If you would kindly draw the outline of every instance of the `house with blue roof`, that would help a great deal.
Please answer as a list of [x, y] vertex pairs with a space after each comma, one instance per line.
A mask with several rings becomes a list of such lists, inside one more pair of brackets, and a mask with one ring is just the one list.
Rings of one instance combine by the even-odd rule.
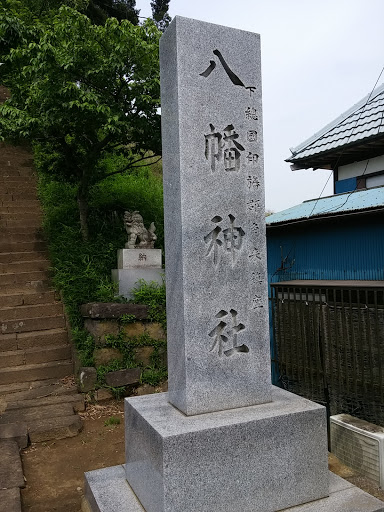
[[289, 390], [325, 405], [330, 414], [348, 413], [374, 423], [384, 424], [384, 266], [384, 84], [303, 143], [291, 150], [292, 155], [287, 159], [293, 169], [332, 169], [334, 181], [334, 195], [310, 200], [266, 218], [267, 231], [268, 273], [270, 288], [273, 376], [274, 383], [282, 385]]

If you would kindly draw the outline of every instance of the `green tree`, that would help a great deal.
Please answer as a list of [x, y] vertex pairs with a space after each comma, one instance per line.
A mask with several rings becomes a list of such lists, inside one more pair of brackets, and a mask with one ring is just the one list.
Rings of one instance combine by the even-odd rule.
[[17, 7], [19, 11], [23, 9], [30, 13], [29, 15], [36, 18], [41, 18], [48, 17], [56, 13], [60, 7], [65, 6], [71, 7], [88, 16], [94, 24], [104, 24], [109, 17], [115, 17], [120, 21], [126, 19], [137, 25], [139, 22], [139, 12], [136, 8], [136, 0], [0, 0], [4, 5]]
[[[17, 141], [24, 139], [35, 144], [39, 151], [41, 168], [56, 178], [76, 184], [78, 188], [78, 202], [81, 228], [84, 239], [88, 238], [87, 215], [89, 192], [95, 184], [113, 174], [131, 172], [153, 160], [153, 155], [161, 155], [159, 104], [160, 106], [158, 44], [160, 33], [152, 21], [147, 21], [141, 26], [135, 26], [127, 21], [118, 22], [115, 18], [108, 19], [104, 26], [92, 24], [87, 17], [68, 7], [61, 7], [57, 15], [44, 24], [37, 22], [32, 26], [7, 9], [0, 9], [0, 43], [16, 28], [18, 46], [14, 47], [4, 56], [1, 82], [11, 90], [11, 98], [0, 106], [0, 139]], [[114, 166], [109, 165], [113, 156]]]
[[[0, 4], [8, 5], [13, 4], [28, 11], [31, 16], [39, 18], [50, 15], [63, 6], [69, 6], [88, 16], [94, 24], [104, 24], [109, 17], [116, 17], [119, 21], [126, 19], [135, 25], [139, 24], [139, 15], [140, 11], [136, 9], [136, 0], [0, 0]], [[169, 4], [169, 0], [152, 0], [151, 5], [153, 17], [158, 27], [163, 29], [170, 23], [170, 18], [168, 14]]]
[[168, 13], [170, 0], [152, 0], [151, 2], [152, 16], [155, 21], [158, 28], [162, 31], [166, 29], [170, 22], [171, 18]]
[[119, 21], [126, 19], [136, 25], [139, 23], [139, 11], [135, 9], [136, 5], [136, 0], [89, 0], [88, 4], [84, 12], [94, 23], [100, 24], [104, 24], [109, 17], [116, 17]]

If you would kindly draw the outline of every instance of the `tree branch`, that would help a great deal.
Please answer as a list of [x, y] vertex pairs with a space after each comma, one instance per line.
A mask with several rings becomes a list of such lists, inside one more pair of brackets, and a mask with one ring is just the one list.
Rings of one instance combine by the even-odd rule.
[[[97, 183], [111, 176], [119, 174], [122, 174], [130, 169], [138, 168], [153, 165], [160, 161], [162, 157], [160, 156], [159, 156], [156, 161], [145, 164], [140, 166], [130, 165], [125, 168], [121, 170], [115, 171], [106, 175], [94, 183]], [[153, 158], [153, 156], [149, 157], [146, 157], [136, 161], [132, 163], [135, 163], [149, 158]]]

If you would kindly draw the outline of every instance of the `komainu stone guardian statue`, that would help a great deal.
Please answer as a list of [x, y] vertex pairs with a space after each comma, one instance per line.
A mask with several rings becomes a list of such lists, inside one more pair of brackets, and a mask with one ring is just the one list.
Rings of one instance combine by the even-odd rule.
[[136, 211], [130, 212], [125, 210], [124, 217], [124, 223], [126, 231], [128, 235], [128, 241], [125, 245], [126, 249], [144, 248], [149, 249], [153, 249], [157, 237], [154, 233], [156, 229], [154, 223], [152, 222], [148, 230], [145, 228], [142, 216]]

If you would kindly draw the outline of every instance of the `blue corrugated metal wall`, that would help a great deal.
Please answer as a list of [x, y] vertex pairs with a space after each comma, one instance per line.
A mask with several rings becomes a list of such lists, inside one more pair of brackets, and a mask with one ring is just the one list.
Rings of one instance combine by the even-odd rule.
[[[269, 283], [299, 279], [304, 280], [384, 280], [384, 214], [341, 217], [335, 217], [323, 222], [308, 222], [267, 229], [268, 275]], [[272, 368], [273, 382], [277, 384], [276, 368]], [[270, 314], [271, 338], [272, 342], [272, 323]]]
[[367, 215], [362, 217], [336, 218], [327, 222], [319, 223], [311, 222], [279, 228], [268, 229], [267, 234], [268, 268], [269, 283], [296, 279], [359, 280], [384, 280], [384, 216], [377, 216]]

